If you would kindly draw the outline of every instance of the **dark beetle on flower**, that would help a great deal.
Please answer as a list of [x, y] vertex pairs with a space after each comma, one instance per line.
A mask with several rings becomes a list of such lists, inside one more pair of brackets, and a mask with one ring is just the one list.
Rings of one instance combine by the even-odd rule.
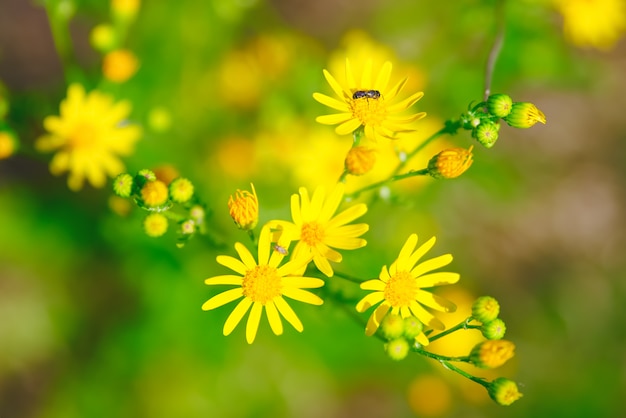
[[378, 99], [382, 96], [378, 90], [359, 90], [354, 92], [352, 97], [354, 100], [363, 98], [372, 99]]

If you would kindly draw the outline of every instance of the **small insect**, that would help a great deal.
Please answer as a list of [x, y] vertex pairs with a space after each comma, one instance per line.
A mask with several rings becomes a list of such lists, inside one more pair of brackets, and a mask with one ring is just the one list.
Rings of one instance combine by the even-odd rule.
[[359, 90], [354, 92], [352, 98], [355, 100], [363, 98], [370, 99], [378, 99], [381, 97], [381, 93], [377, 90]]
[[278, 252], [284, 256], [288, 255], [288, 250], [283, 247], [277, 244], [276, 243], [273, 247], [274, 250]]

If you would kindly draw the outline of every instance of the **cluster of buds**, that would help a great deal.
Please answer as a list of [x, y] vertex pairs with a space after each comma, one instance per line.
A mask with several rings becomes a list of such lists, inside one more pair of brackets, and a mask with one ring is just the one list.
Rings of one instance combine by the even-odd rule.
[[114, 193], [121, 198], [132, 198], [138, 207], [150, 213], [144, 219], [144, 231], [148, 236], [157, 237], [164, 235], [167, 231], [169, 226], [169, 221], [177, 222], [179, 235], [177, 246], [182, 247], [196, 232], [203, 233], [205, 226], [205, 210], [203, 205], [199, 203], [194, 194], [194, 187], [191, 181], [183, 177], [176, 177], [170, 181], [165, 178], [159, 179], [153, 170], [143, 169], [134, 176], [127, 173], [120, 174], [114, 179], [113, 186]]
[[385, 346], [385, 350], [391, 359], [398, 361], [404, 359], [408, 354], [411, 347], [417, 344], [416, 339], [424, 330], [423, 324], [414, 316], [403, 318], [399, 315], [393, 314], [387, 314], [382, 321], [379, 332], [386, 341]]
[[[479, 328], [482, 334], [487, 340], [474, 345], [468, 357], [471, 363], [480, 368], [493, 369], [501, 366], [514, 356], [515, 346], [511, 341], [503, 340], [506, 329], [504, 322], [499, 318], [500, 308], [498, 301], [490, 296], [483, 296], [476, 299], [472, 306], [472, 315], [467, 322], [476, 321], [481, 322]], [[504, 377], [500, 377], [485, 384], [491, 398], [500, 405], [509, 405], [522, 396], [515, 382]]]
[[491, 148], [497, 140], [500, 127], [500, 120], [504, 120], [508, 125], [516, 128], [525, 129], [533, 126], [538, 122], [546, 124], [546, 117], [534, 104], [526, 102], [513, 102], [510, 96], [503, 94], [494, 94], [489, 96], [486, 102], [482, 102], [476, 105], [461, 116], [460, 123], [461, 127], [472, 132], [472, 137], [487, 148]]
[[137, 71], [139, 67], [139, 61], [133, 52], [123, 47], [124, 42], [129, 27], [134, 21], [138, 12], [140, 4], [140, 0], [111, 0], [111, 17], [112, 23], [103, 23], [94, 27], [90, 36], [90, 41], [93, 48], [103, 54], [102, 67], [103, 76], [108, 80], [115, 83], [123, 83], [130, 79]]

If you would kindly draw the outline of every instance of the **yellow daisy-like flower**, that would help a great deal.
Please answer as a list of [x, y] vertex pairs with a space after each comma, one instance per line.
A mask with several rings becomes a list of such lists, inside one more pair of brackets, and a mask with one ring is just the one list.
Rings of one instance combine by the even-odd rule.
[[330, 125], [338, 125], [335, 130], [337, 134], [342, 135], [350, 134], [359, 128], [364, 127], [366, 137], [375, 140], [383, 138], [396, 139], [396, 133], [409, 132], [413, 130], [407, 125], [426, 116], [424, 112], [404, 116], [399, 114], [410, 107], [423, 97], [423, 92], [416, 93], [401, 101], [394, 104], [394, 100], [407, 82], [406, 77], [390, 88], [389, 81], [393, 65], [388, 61], [384, 63], [375, 80], [372, 77], [372, 65], [370, 60], [365, 66], [360, 80], [355, 79], [349, 60], [346, 60], [346, 74], [347, 86], [343, 86], [325, 69], [324, 76], [339, 99], [334, 98], [320, 93], [313, 93], [313, 99], [341, 113], [319, 116], [316, 120], [320, 123]]
[[[366, 326], [366, 335], [373, 335], [388, 312], [394, 315], [400, 315], [404, 318], [414, 315], [428, 328], [445, 329], [444, 324], [423, 307], [424, 306], [443, 312], [452, 312], [457, 308], [452, 302], [423, 289], [443, 285], [456, 283], [460, 277], [458, 273], [444, 272], [431, 272], [449, 264], [453, 258], [450, 254], [439, 256], [422, 262], [416, 265], [420, 258], [434, 246], [436, 239], [432, 238], [415, 250], [419, 238], [415, 234], [411, 234], [402, 248], [397, 259], [389, 267], [383, 266], [378, 279], [371, 280], [364, 282], [360, 285], [361, 289], [373, 291], [358, 302], [356, 308], [358, 312], [363, 312], [375, 305], [382, 302], [372, 313]], [[425, 346], [430, 342], [423, 333], [416, 337], [417, 342]]]
[[140, 127], [125, 123], [131, 109], [130, 103], [126, 101], [114, 103], [112, 97], [96, 91], [86, 94], [84, 88], [78, 84], [71, 84], [68, 89], [67, 98], [60, 103], [60, 116], [50, 116], [44, 119], [44, 126], [49, 134], [38, 138], [35, 144], [36, 149], [41, 152], [57, 151], [50, 163], [50, 170], [55, 176], [69, 170], [68, 187], [75, 191], [81, 189], [86, 178], [95, 187], [103, 187], [107, 176], [113, 177], [124, 171], [124, 166], [117, 155], [125, 156], [132, 153], [135, 142], [139, 139], [141, 132]]
[[291, 210], [293, 222], [276, 220], [269, 223], [272, 228], [279, 230], [281, 235], [287, 235], [294, 240], [300, 240], [293, 250], [293, 258], [312, 257], [317, 269], [330, 278], [334, 273], [329, 261], [341, 262], [342, 258], [341, 254], [332, 248], [348, 250], [357, 249], [366, 246], [366, 240], [358, 238], [370, 228], [367, 224], [346, 225], [367, 212], [367, 206], [362, 203], [350, 207], [333, 217], [339, 206], [344, 196], [344, 184], [339, 182], [327, 196], [325, 188], [318, 187], [310, 199], [307, 189], [303, 187], [299, 189], [299, 195], [295, 194], [291, 196]]
[[[257, 262], [245, 246], [240, 243], [234, 245], [241, 260], [228, 256], [217, 256], [217, 262], [235, 271], [238, 275], [223, 275], [205, 279], [206, 285], [234, 285], [238, 287], [223, 292], [213, 297], [203, 304], [202, 310], [211, 310], [243, 297], [224, 323], [223, 333], [226, 337], [231, 333], [246, 313], [250, 310], [246, 328], [246, 339], [249, 344], [254, 342], [262, 313], [264, 309], [272, 331], [277, 335], [282, 335], [283, 329], [280, 314], [298, 331], [302, 333], [303, 325], [284, 297], [319, 306], [324, 302], [317, 295], [302, 289], [318, 288], [324, 286], [324, 281], [320, 279], [292, 275], [309, 262], [311, 258], [301, 257], [293, 259], [281, 266], [284, 256], [283, 252], [275, 250], [271, 242], [272, 234], [266, 225], [262, 230], [259, 238]], [[281, 248], [289, 248], [289, 237], [283, 235], [277, 244]]]
[[626, 30], [626, 3], [622, 0], [554, 0], [555, 6], [563, 16], [563, 30], [566, 38], [575, 45], [583, 47], [588, 46], [604, 50], [612, 48]]

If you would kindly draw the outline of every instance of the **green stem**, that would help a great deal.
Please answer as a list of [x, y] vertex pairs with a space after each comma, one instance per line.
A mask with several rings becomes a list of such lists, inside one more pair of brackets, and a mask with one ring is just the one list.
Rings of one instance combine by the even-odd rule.
[[364, 282], [364, 280], [353, 276], [347, 275], [349, 274], [342, 273], [335, 271], [334, 274], [334, 276], [338, 277], [351, 282], [355, 283], [360, 284]]
[[445, 360], [440, 360], [440, 362], [445, 369], [451, 370], [463, 376], [468, 379], [477, 383], [487, 388], [489, 387], [489, 382], [484, 379], [480, 377], [474, 376], [463, 370], [455, 366], [449, 362]]
[[469, 362], [469, 356], [456, 356], [454, 357], [441, 355], [437, 354], [424, 350], [421, 348], [413, 347], [412, 350], [426, 357], [434, 359], [438, 361], [444, 361], [465, 362]]
[[61, 62], [64, 72], [67, 84], [76, 79], [80, 71], [75, 59], [72, 40], [69, 30], [69, 23], [73, 14], [72, 8], [76, 6], [71, 2], [62, 2], [49, 0], [51, 1], [44, 2], [56, 50]]
[[253, 244], [256, 246], [258, 245], [255, 234], [253, 229], [250, 229], [246, 232], [248, 232], [248, 236], [249, 236]]
[[467, 318], [467, 319], [453, 327], [446, 330], [432, 337], [429, 337], [429, 341], [434, 341], [461, 329], [476, 329], [481, 327], [477, 325], [469, 325], [469, 321], [473, 318], [471, 317]]
[[429, 171], [427, 168], [415, 171], [412, 170], [406, 173], [402, 174], [395, 175], [389, 178], [379, 182], [371, 184], [360, 189], [350, 194], [345, 195], [348, 198], [356, 198], [363, 192], [383, 186], [389, 183], [401, 180], [407, 178], [422, 175], [428, 175]]
[[493, 75], [496, 63], [504, 42], [505, 30], [505, 0], [497, 0], [495, 7], [495, 17], [497, 24], [496, 34], [487, 60], [485, 74], [485, 82], [484, 101], [486, 101], [491, 93], [491, 87]]

